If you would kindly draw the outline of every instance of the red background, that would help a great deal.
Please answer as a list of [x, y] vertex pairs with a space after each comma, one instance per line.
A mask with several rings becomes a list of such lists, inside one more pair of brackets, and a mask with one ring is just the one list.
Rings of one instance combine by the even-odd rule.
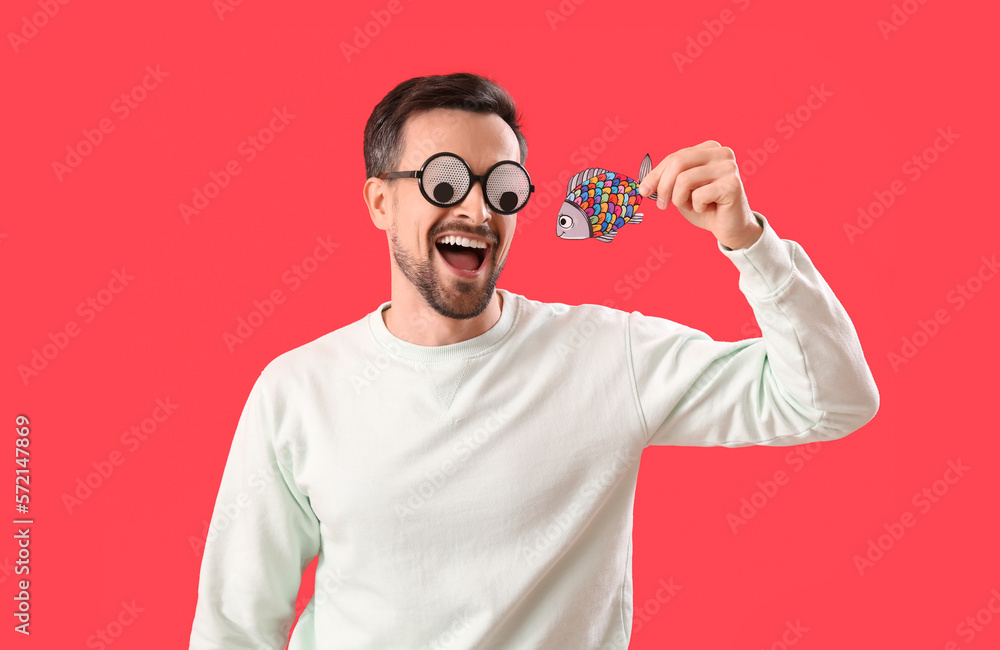
[[[1000, 247], [996, 205], [996, 5], [970, 2], [848, 2], [570, 3], [461, 3], [402, 0], [394, 15], [381, 0], [342, 4], [245, 1], [220, 16], [210, 0], [165, 3], [69, 2], [34, 32], [23, 23], [41, 10], [37, 0], [10, 0], [1, 11], [3, 32], [34, 34], [0, 53], [6, 134], [0, 249], [5, 332], [0, 362], [10, 484], [14, 482], [15, 415], [31, 419], [31, 638], [13, 633], [9, 614], [2, 635], [4, 647], [83, 648], [132, 601], [143, 610], [115, 641], [113, 648], [187, 648], [201, 558], [197, 543], [209, 518], [238, 416], [259, 371], [275, 356], [364, 316], [389, 297], [387, 245], [362, 203], [364, 123], [377, 101], [397, 83], [413, 76], [470, 70], [494, 78], [511, 92], [523, 113], [530, 171], [537, 187], [580, 169], [581, 147], [604, 149], [588, 162], [633, 175], [646, 151], [655, 159], [711, 138], [735, 150], [751, 207], [767, 216], [778, 235], [801, 243], [851, 315], [881, 393], [881, 410], [871, 424], [793, 467], [786, 448], [650, 448], [643, 456], [635, 508], [634, 600], [637, 618], [630, 648], [779, 648], [787, 623], [809, 628], [795, 644], [810, 649], [999, 647], [1000, 624], [986, 608], [1000, 581], [997, 532], [996, 315], [1000, 280], [967, 283]], [[523, 215], [500, 286], [536, 299], [574, 304], [614, 300], [617, 308], [670, 318], [729, 341], [758, 334], [733, 268], [708, 232], [693, 227], [672, 207], [622, 230], [614, 243], [558, 241], [543, 188]], [[735, 534], [726, 518], [781, 468], [790, 481]], [[178, 209], [234, 158], [242, 171], [188, 224]], [[222, 338], [278, 287], [288, 298], [232, 352]], [[854, 558], [907, 511], [917, 522], [862, 574]], [[328, 235], [340, 248], [293, 292], [281, 277]], [[249, 163], [237, 148], [284, 107], [296, 117]], [[167, 397], [179, 407], [134, 451], [119, 439]], [[3, 610], [13, 611], [17, 549], [11, 523], [0, 548]], [[959, 459], [971, 469], [924, 512], [911, 500]], [[82, 503], [68, 509], [63, 500], [116, 449], [125, 458]], [[661, 244], [673, 257], [628, 297], [615, 288]], [[65, 158], [106, 117], [115, 128], [60, 179], [52, 164]], [[81, 328], [35, 376], [19, 371], [71, 320]], [[844, 230], [897, 179], [906, 189], [855, 237]], [[959, 135], [916, 180], [902, 166], [934, 145], [939, 127]], [[124, 117], [113, 103], [143, 81], [147, 65], [168, 74]], [[905, 363], [890, 360], [938, 309], [948, 317]], [[777, 122], [806, 104], [814, 85], [834, 94], [791, 133]], [[88, 324], [76, 307], [97, 295], [114, 297]], [[122, 268], [135, 278], [118, 294], [98, 294]], [[661, 579], [682, 587], [666, 604], [655, 601]], [[349, 56], [341, 49], [367, 27], [375, 35]], [[972, 639], [957, 626], [978, 612], [981, 626]], [[779, 146], [755, 169], [753, 160], [769, 137]], [[961, 285], [978, 290], [958, 308], [951, 292]], [[675, 62], [700, 36], [703, 48], [683, 66]], [[628, 125], [612, 139], [601, 136], [607, 119]], [[882, 34], [895, 9], [898, 29]], [[312, 586], [307, 571], [299, 607]]]

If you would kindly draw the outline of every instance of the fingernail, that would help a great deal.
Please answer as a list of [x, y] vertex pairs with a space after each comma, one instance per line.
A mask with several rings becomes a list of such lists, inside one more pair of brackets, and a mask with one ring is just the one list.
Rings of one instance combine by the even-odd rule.
[[665, 207], [665, 203], [663, 199], [658, 197], [657, 201], [657, 205], [660, 209], [664, 209]]

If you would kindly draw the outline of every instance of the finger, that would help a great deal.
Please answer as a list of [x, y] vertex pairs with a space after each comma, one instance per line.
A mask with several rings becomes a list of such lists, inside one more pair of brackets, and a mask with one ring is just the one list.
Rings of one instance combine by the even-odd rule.
[[[679, 150], [667, 156], [649, 172], [645, 178], [641, 180], [638, 190], [639, 194], [646, 197], [660, 186], [663, 176], [670, 165], [675, 165], [675, 174], [680, 172], [692, 166], [706, 162], [712, 158], [712, 153], [706, 154], [706, 150], [718, 148], [719, 144], [712, 139], [694, 146]], [[669, 196], [658, 189], [658, 196]]]
[[717, 162], [713, 162], [684, 170], [677, 176], [670, 199], [675, 206], [687, 206], [693, 191], [702, 186], [710, 183], [723, 175], [727, 170]]
[[693, 210], [698, 213], [705, 213], [713, 203], [716, 207], [730, 204], [734, 202], [734, 193], [732, 184], [729, 179], [721, 178], [697, 188], [691, 193], [691, 205]]
[[[661, 163], [665, 168], [657, 186], [658, 201], [657, 206], [664, 210], [668, 200], [672, 200], [676, 181], [680, 174], [688, 170], [707, 165], [715, 161], [722, 161], [734, 156], [731, 150], [725, 147], [721, 147], [714, 141], [708, 141], [699, 145], [685, 149], [670, 155]], [[675, 206], [684, 204], [675, 201]]]

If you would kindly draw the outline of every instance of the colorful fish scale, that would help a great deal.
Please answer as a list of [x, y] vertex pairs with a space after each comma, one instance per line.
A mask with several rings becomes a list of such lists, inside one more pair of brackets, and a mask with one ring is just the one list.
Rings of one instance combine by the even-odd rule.
[[588, 216], [595, 237], [621, 227], [630, 221], [638, 198], [637, 190], [638, 184], [634, 179], [608, 172], [592, 177], [572, 192], [571, 197]]

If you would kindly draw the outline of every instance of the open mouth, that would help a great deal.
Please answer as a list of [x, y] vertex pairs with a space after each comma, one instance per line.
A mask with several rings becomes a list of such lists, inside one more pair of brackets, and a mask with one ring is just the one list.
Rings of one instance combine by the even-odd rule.
[[436, 242], [435, 245], [443, 260], [459, 274], [467, 276], [477, 275], [483, 268], [490, 246], [483, 247], [477, 242], [464, 245], [454, 237], [446, 237]]

